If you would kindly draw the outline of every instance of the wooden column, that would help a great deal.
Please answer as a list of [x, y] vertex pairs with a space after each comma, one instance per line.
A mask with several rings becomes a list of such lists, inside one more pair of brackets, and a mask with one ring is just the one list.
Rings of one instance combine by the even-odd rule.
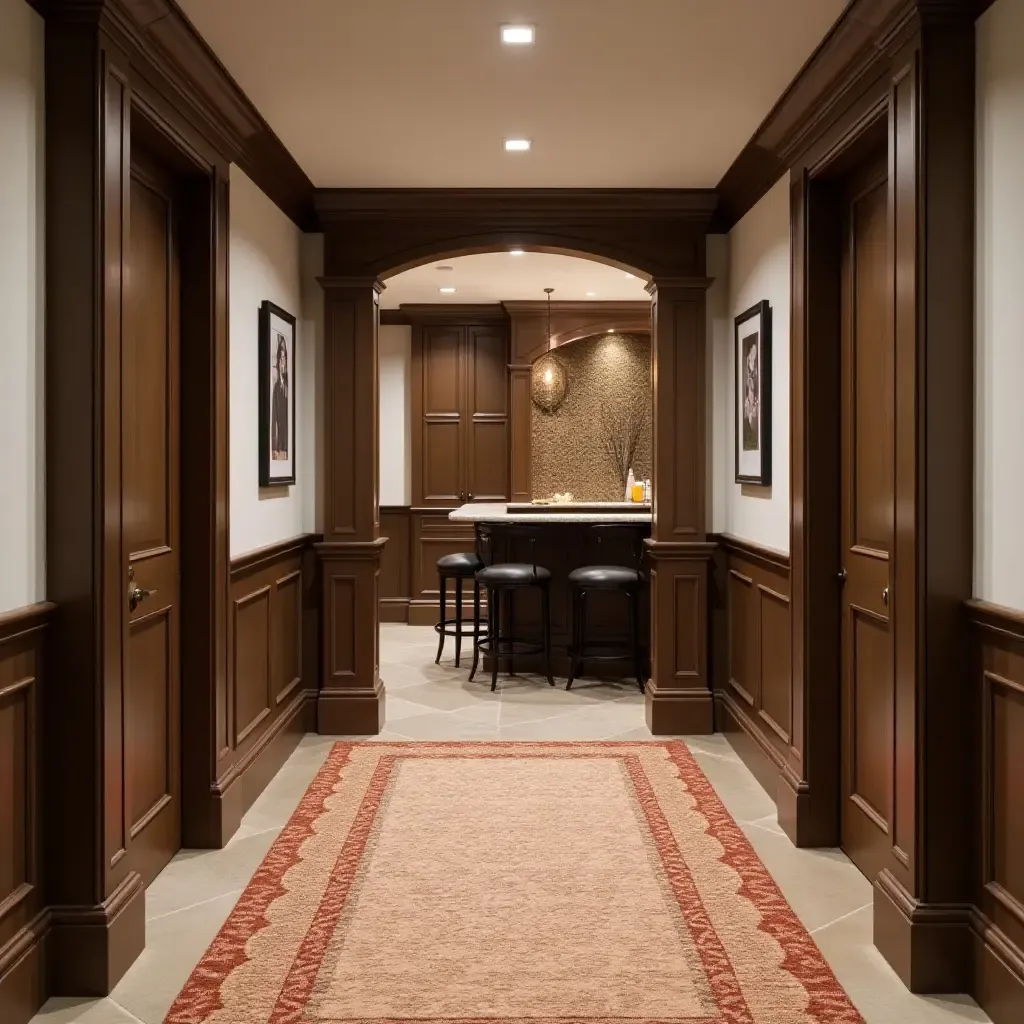
[[653, 446], [653, 527], [649, 544], [651, 592], [651, 674], [646, 693], [646, 722], [654, 735], [713, 732], [713, 700], [708, 668], [708, 582], [713, 545], [706, 542], [705, 511], [705, 392], [706, 289], [710, 282], [703, 278], [668, 278], [653, 280], [648, 289], [652, 297]]
[[318, 730], [328, 734], [368, 735], [378, 733], [384, 724], [384, 688], [379, 676], [379, 579], [382, 549], [387, 539], [379, 537], [378, 364], [379, 293], [384, 287], [376, 277], [321, 279], [325, 294], [324, 406], [325, 472], [323, 542], [317, 547], [322, 566], [323, 606], [322, 688], [318, 699]]

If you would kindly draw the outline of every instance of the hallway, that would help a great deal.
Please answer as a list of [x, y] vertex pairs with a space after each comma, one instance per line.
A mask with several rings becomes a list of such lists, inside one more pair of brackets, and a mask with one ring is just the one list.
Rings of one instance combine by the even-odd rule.
[[[35, 1019], [38, 1024], [159, 1024], [324, 761], [334, 740], [309, 734], [248, 813], [241, 829], [223, 851], [181, 852], [147, 892], [147, 948], [107, 1000], [51, 999]], [[946, 1024], [989, 1021], [967, 996], [917, 997], [908, 992], [871, 943], [871, 886], [842, 853], [834, 850], [795, 850], [776, 824], [774, 805], [720, 734], [687, 741], [694, 757], [811, 934], [868, 1024]], [[485, 685], [467, 684], [465, 669], [455, 669], [449, 657], [434, 667], [435, 635], [428, 627], [381, 626], [381, 673], [389, 689], [387, 726], [379, 740], [582, 740], [651, 738], [643, 725], [643, 699], [628, 685], [580, 684], [569, 693], [529, 678], [512, 683], [492, 695]]]

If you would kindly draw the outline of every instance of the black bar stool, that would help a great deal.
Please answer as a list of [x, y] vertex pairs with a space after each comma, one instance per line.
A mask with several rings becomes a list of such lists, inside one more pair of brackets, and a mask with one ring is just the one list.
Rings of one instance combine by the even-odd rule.
[[[641, 536], [634, 525], [627, 524], [599, 524], [590, 528], [599, 548], [603, 540], [613, 535], [630, 535], [634, 566], [590, 565], [578, 568], [569, 573], [568, 582], [572, 597], [572, 631], [573, 641], [569, 651], [570, 665], [566, 690], [570, 689], [587, 660], [613, 661], [618, 660], [632, 660], [640, 692], [645, 692], [644, 668], [639, 635], [639, 600], [642, 587], [646, 581], [641, 569], [643, 550]], [[605, 641], [588, 641], [586, 635], [586, 610], [587, 594], [593, 591], [620, 593], [626, 596], [629, 609], [629, 649], [622, 650], [617, 643]], [[605, 650], [615, 648], [614, 653], [594, 654], [594, 650]]]
[[[473, 637], [474, 647], [482, 631], [480, 615], [480, 584], [474, 579], [475, 573], [485, 565], [477, 552], [460, 552], [442, 556], [437, 562], [440, 587], [440, 609], [441, 621], [433, 627], [439, 635], [439, 643], [435, 664], [439, 663], [442, 655], [446, 636], [455, 637], [455, 666], [460, 666], [462, 636], [469, 635]], [[473, 580], [474, 598], [474, 615], [472, 632], [464, 631], [462, 610], [463, 584], [464, 580]], [[455, 581], [455, 604], [456, 614], [454, 619], [446, 619], [446, 600], [447, 582], [450, 578]]]
[[[516, 524], [500, 526], [501, 538], [509, 540], [519, 538], [529, 540], [531, 561], [495, 563], [493, 555], [494, 539], [492, 527], [480, 527], [477, 532], [479, 546], [487, 564], [475, 573], [476, 584], [486, 587], [488, 603], [488, 629], [486, 637], [475, 641], [473, 666], [469, 678], [474, 679], [481, 650], [491, 656], [491, 691], [496, 690], [500, 659], [507, 659], [509, 675], [514, 675], [514, 658], [516, 654], [543, 653], [544, 673], [550, 685], [555, 686], [551, 668], [550, 590], [551, 574], [549, 570], [536, 564], [536, 550], [537, 528]], [[514, 593], [525, 588], [539, 589], [541, 597], [542, 639], [537, 641], [516, 637], [514, 621]], [[501, 624], [502, 595], [507, 596], [508, 635], [502, 635]]]

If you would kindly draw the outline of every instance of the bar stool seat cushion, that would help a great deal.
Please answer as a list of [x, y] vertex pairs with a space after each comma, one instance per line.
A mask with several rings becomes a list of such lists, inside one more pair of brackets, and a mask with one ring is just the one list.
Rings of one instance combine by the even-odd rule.
[[485, 565], [475, 552], [460, 552], [445, 555], [437, 560], [437, 571], [447, 574], [468, 577], [472, 576]]
[[551, 572], [542, 566], [535, 567], [527, 563], [502, 563], [481, 568], [476, 574], [476, 580], [486, 586], [526, 586], [551, 580]]
[[640, 572], [632, 568], [621, 566], [584, 566], [571, 571], [568, 576], [569, 583], [574, 586], [598, 589], [627, 589], [635, 587], [641, 583], [643, 578]]

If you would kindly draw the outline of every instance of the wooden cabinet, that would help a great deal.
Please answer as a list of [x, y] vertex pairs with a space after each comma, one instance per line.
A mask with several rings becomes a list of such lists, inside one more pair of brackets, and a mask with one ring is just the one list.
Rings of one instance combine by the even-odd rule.
[[412, 479], [413, 505], [420, 507], [454, 508], [468, 501], [495, 502], [508, 501], [509, 401], [509, 333], [504, 315], [470, 321], [414, 322], [412, 398]]

